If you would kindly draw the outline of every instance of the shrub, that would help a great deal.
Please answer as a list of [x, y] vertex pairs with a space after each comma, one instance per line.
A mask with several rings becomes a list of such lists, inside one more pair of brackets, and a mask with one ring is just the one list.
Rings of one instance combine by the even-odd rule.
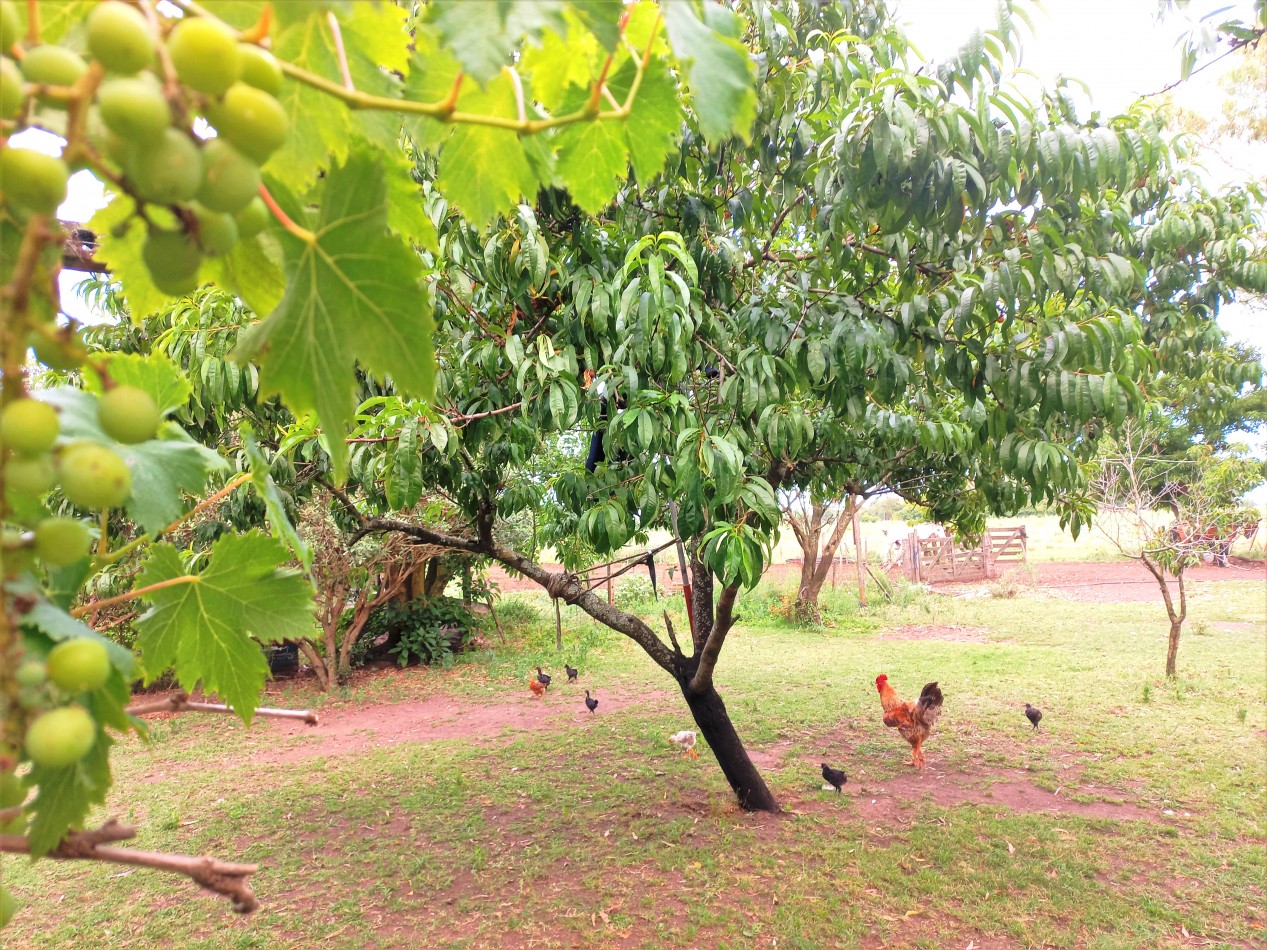
[[413, 661], [429, 664], [438, 663], [449, 666], [455, 653], [466, 646], [472, 633], [480, 630], [481, 622], [461, 601], [454, 598], [439, 597], [426, 600], [391, 601], [374, 611], [365, 625], [367, 638], [372, 643], [385, 635], [395, 644], [387, 651], [395, 656], [401, 667]]

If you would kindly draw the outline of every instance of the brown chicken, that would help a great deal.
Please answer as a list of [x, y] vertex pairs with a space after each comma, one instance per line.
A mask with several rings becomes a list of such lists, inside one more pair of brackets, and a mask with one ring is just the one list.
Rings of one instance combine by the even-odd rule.
[[926, 764], [921, 745], [928, 737], [941, 712], [944, 697], [936, 682], [930, 682], [923, 687], [918, 702], [903, 702], [887, 681], [887, 674], [881, 674], [875, 680], [884, 712], [883, 721], [886, 726], [897, 729], [912, 747], [912, 760], [907, 764], [921, 769]]
[[534, 696], [538, 698], [543, 698], [547, 688], [546, 686], [535, 679], [529, 679], [529, 685], [530, 689]]

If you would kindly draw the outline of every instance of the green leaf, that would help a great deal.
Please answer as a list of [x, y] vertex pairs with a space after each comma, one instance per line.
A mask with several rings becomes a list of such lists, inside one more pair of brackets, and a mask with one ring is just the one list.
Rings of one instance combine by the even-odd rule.
[[232, 289], [257, 314], [271, 313], [282, 300], [286, 287], [286, 280], [281, 267], [282, 252], [275, 238], [271, 234], [265, 233], [237, 243], [228, 254], [209, 263], [212, 274], [217, 274], [217, 281]]
[[[676, 84], [670, 75], [666, 64], [658, 57], [652, 57], [643, 73], [642, 81], [637, 91], [630, 115], [623, 125], [630, 159], [637, 180], [645, 184], [662, 171], [668, 155], [681, 135], [683, 114]], [[608, 82], [615, 97], [623, 103], [636, 73], [634, 64], [628, 60]]]
[[311, 587], [302, 573], [280, 569], [289, 556], [283, 545], [255, 530], [242, 534], [226, 534], [212, 546], [205, 570], [181, 583], [186, 574], [177, 550], [166, 542], [154, 545], [137, 578], [138, 588], [176, 581], [173, 585], [146, 593], [145, 599], [153, 606], [137, 623], [139, 648], [146, 668], [151, 676], [171, 667], [183, 688], [191, 691], [200, 683], [209, 692], [216, 692], [249, 724], [268, 671], [258, 641], [274, 642], [311, 636], [313, 629], [313, 600]]
[[112, 781], [109, 763], [109, 747], [114, 743], [98, 725], [97, 738], [92, 748], [77, 763], [60, 768], [34, 767], [26, 780], [28, 785], [37, 786], [39, 791], [30, 808], [34, 816], [28, 831], [29, 848], [33, 857], [40, 857], [57, 846], [69, 830], [80, 827], [92, 806], [103, 803]]
[[[756, 97], [753, 68], [747, 48], [738, 40], [715, 31], [698, 19], [691, 3], [680, 0], [663, 5], [663, 16], [675, 57], [683, 66], [693, 94], [692, 104], [704, 136], [714, 144], [731, 135], [738, 135], [746, 140], [756, 115]], [[709, 18], [733, 34], [738, 32], [736, 14], [709, 6]]]
[[440, 251], [436, 228], [426, 211], [422, 191], [412, 177], [412, 164], [402, 157], [390, 158], [386, 172], [388, 188], [388, 227], [394, 233], [407, 240], [410, 244], [437, 255]]
[[613, 3], [609, 0], [571, 0], [571, 6], [578, 19], [588, 28], [605, 50], [614, 51], [620, 43], [620, 22], [625, 9], [623, 4]]
[[483, 85], [512, 61], [512, 54], [523, 36], [536, 37], [547, 26], [562, 35], [566, 28], [562, 18], [563, 4], [557, 0], [500, 0], [472, 3], [467, 0], [435, 0], [430, 5], [430, 21], [439, 31], [445, 45], [454, 50], [466, 71]]
[[41, 598], [34, 607], [21, 617], [22, 626], [36, 629], [55, 642], [84, 637], [95, 640], [105, 646], [113, 665], [126, 676], [131, 674], [134, 664], [134, 657], [128, 649], [102, 636], [64, 610]]
[[139, 324], [144, 317], [158, 310], [166, 304], [169, 298], [154, 286], [141, 256], [141, 250], [147, 236], [147, 229], [145, 223], [134, 217], [135, 203], [127, 196], [115, 196], [105, 207], [96, 212], [87, 226], [97, 237], [99, 257], [109, 262], [112, 278], [121, 283], [133, 324]]
[[[395, 147], [394, 130], [390, 139], [382, 139], [391, 130], [399, 129], [399, 120], [388, 125], [354, 122], [351, 112], [327, 93], [288, 78], [277, 98], [291, 118], [291, 128], [285, 142], [267, 164], [268, 171], [301, 191], [313, 184], [320, 170], [343, 161], [355, 139], [356, 127], [378, 146]], [[409, 66], [409, 38], [404, 28], [408, 11], [392, 3], [353, 3], [338, 18], [350, 78], [359, 92], [390, 97], [399, 96], [399, 83], [391, 72], [407, 73]], [[342, 73], [337, 47], [326, 15], [308, 15], [282, 30], [272, 50], [279, 59], [335, 81]]]
[[156, 534], [182, 514], [185, 508], [181, 492], [200, 494], [213, 473], [227, 470], [227, 464], [218, 454], [196, 442], [177, 423], [167, 422], [160, 426], [157, 438], [146, 442], [128, 445], [116, 442], [102, 431], [97, 420], [97, 400], [92, 394], [68, 387], [58, 387], [41, 393], [41, 398], [58, 407], [62, 434], [68, 439], [86, 439], [109, 446], [128, 466], [132, 479], [132, 492], [125, 506], [130, 517], [148, 533]]
[[560, 148], [556, 170], [574, 200], [583, 210], [596, 215], [606, 207], [627, 175], [628, 165], [624, 131], [616, 121], [587, 121], [565, 128], [559, 135]]
[[300, 537], [286, 512], [281, 493], [271, 476], [269, 464], [249, 427], [243, 427], [241, 431], [244, 449], [248, 462], [252, 486], [265, 505], [268, 525], [273, 537], [284, 543], [300, 561], [306, 571], [310, 570], [313, 554], [308, 544]]
[[316, 192], [320, 206], [312, 240], [303, 240], [285, 232], [282, 238], [290, 280], [285, 297], [275, 312], [244, 334], [233, 357], [240, 362], [257, 360], [262, 366], [261, 385], [264, 391], [281, 393], [296, 415], [315, 410], [325, 431], [336, 478], [342, 481], [348, 460], [344, 434], [354, 417], [358, 364], [368, 372], [390, 376], [399, 391], [430, 398], [435, 372], [430, 307], [419, 285], [422, 264], [415, 253], [387, 230], [387, 188], [380, 168], [367, 149], [356, 149], [345, 164], [331, 171]]
[[[148, 393], [155, 401], [163, 414], [186, 405], [192, 391], [192, 386], [176, 364], [165, 353], [156, 351], [146, 355], [131, 353], [119, 353], [105, 354], [98, 358], [98, 365], [104, 364], [106, 372], [115, 384], [136, 387]], [[95, 372], [85, 375], [85, 389], [99, 396], [102, 391], [102, 382]]]
[[[466, 219], [477, 226], [487, 224], [499, 214], [513, 208], [522, 198], [535, 196], [539, 183], [539, 177], [530, 162], [522, 140], [514, 131], [478, 125], [463, 124], [454, 127], [442, 150], [436, 184], [440, 191], [460, 209]], [[508, 74], [504, 72], [484, 91], [462, 97], [462, 109], [486, 115], [510, 118], [517, 115], [514, 88]]]

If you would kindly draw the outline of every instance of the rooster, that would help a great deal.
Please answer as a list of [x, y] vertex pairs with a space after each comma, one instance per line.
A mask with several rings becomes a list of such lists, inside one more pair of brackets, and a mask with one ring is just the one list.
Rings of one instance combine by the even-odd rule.
[[912, 760], [907, 764], [921, 769], [926, 764], [921, 744], [927, 739], [942, 710], [943, 696], [937, 682], [931, 682], [925, 685], [917, 702], [905, 702], [900, 699], [893, 688], [888, 684], [886, 673], [876, 677], [876, 685], [884, 712], [883, 721], [886, 726], [898, 728], [899, 733], [912, 745]]
[[533, 695], [538, 698], [543, 698], [546, 691], [546, 686], [542, 684], [536, 679], [530, 679], [528, 684]]
[[698, 754], [695, 750], [695, 746], [697, 738], [696, 732], [688, 730], [683, 730], [669, 737], [670, 742], [680, 747], [688, 758], [698, 759]]

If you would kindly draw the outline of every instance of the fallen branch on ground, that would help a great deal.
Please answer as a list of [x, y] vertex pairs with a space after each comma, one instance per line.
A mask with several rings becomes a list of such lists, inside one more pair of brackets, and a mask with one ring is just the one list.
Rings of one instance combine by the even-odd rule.
[[[137, 831], [112, 819], [98, 829], [70, 832], [57, 847], [47, 853], [46, 857], [68, 860], [95, 860], [147, 867], [185, 875], [206, 889], [229, 898], [235, 911], [244, 914], [256, 910], [260, 904], [249, 886], [248, 877], [258, 870], [258, 865], [229, 863], [207, 856], [198, 857], [112, 847], [106, 843], [130, 839]], [[29, 853], [29, 843], [23, 835], [0, 835], [0, 852], [15, 853]]]
[[[200, 712], [235, 713], [234, 708], [226, 704], [190, 701], [186, 693], [177, 693], [164, 699], [147, 703], [135, 704], [126, 708], [124, 712], [134, 716], [163, 712], [175, 713], [182, 712]], [[318, 714], [310, 710], [291, 710], [263, 707], [256, 707], [255, 715], [276, 718], [298, 719], [312, 725], [318, 724]]]

